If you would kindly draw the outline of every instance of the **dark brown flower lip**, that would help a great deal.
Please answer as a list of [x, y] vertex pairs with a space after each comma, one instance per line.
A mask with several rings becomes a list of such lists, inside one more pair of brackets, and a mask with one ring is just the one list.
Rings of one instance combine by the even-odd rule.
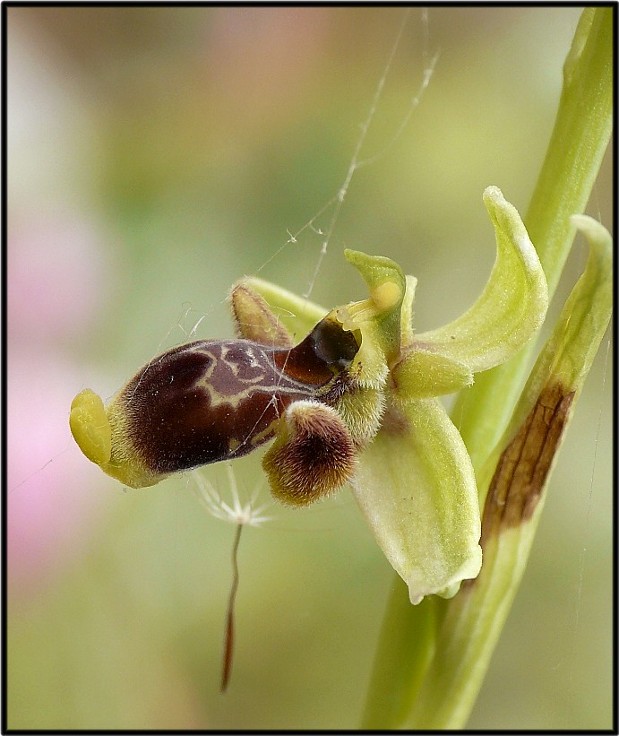
[[278, 422], [291, 402], [308, 399], [332, 403], [348, 389], [344, 367], [349, 364], [358, 348], [352, 334], [320, 324], [295, 348], [273, 348], [248, 340], [219, 340], [197, 341], [171, 349], [151, 361], [135, 375], [118, 396], [127, 439], [142, 463], [154, 473], [167, 474], [247, 454], [273, 437]]

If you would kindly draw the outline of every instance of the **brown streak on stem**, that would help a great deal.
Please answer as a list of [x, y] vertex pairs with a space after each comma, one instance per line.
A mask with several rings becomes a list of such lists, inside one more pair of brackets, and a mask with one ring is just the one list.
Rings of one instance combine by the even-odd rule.
[[484, 505], [481, 544], [483, 548], [488, 540], [503, 529], [517, 526], [531, 517], [543, 492], [544, 486], [563, 433], [574, 394], [561, 384], [555, 383], [544, 387], [535, 405], [518, 431], [500, 456]]
[[238, 558], [238, 551], [243, 525], [238, 523], [233, 544], [232, 555], [233, 575], [228, 602], [225, 631], [223, 661], [220, 691], [223, 694], [226, 690], [229, 682], [231, 671], [233, 658], [234, 638], [234, 612], [236, 595], [239, 581]]

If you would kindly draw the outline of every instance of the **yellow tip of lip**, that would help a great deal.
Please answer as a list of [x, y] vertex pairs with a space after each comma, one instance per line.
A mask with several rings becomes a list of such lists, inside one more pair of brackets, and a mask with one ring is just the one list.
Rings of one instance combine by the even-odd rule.
[[85, 389], [74, 398], [71, 407], [69, 422], [71, 431], [76, 442], [86, 457], [97, 465], [102, 465], [110, 461], [111, 455], [111, 429], [102, 399], [90, 389]]

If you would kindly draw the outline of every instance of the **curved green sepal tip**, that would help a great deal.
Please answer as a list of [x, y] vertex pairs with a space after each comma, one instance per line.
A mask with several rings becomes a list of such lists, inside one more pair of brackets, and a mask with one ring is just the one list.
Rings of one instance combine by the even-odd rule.
[[86, 457], [94, 463], [101, 466], [109, 462], [111, 455], [111, 427], [101, 398], [90, 389], [85, 389], [74, 398], [71, 407], [69, 422], [71, 431], [76, 442]]
[[504, 197], [498, 187], [488, 187], [484, 192], [483, 199], [495, 231], [497, 250], [496, 260], [485, 289], [472, 307], [456, 320], [438, 329], [417, 335], [416, 342], [466, 365], [474, 372], [484, 371], [507, 361], [531, 339], [544, 321], [548, 304], [548, 290], [545, 276], [537, 254], [518, 212]]

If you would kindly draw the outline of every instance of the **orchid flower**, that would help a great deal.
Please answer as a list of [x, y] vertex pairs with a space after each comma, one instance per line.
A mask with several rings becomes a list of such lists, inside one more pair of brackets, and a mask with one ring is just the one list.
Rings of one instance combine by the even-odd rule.
[[[328, 310], [260, 279], [247, 277], [231, 288], [230, 302], [239, 338], [228, 340], [201, 340], [173, 348], [147, 363], [105, 406], [101, 398], [88, 388], [76, 396], [71, 407], [70, 428], [83, 453], [106, 473], [132, 487], [152, 486], [167, 476], [213, 462], [242, 456], [272, 440], [261, 461], [274, 498], [288, 505], [305, 506], [349, 484], [377, 542], [394, 569], [407, 583], [412, 604], [429, 595], [454, 596], [462, 580], [476, 578], [482, 565], [480, 512], [475, 474], [465, 444], [438, 397], [473, 385], [474, 375], [507, 361], [533, 337], [545, 318], [549, 295], [542, 267], [518, 213], [495, 186], [484, 192], [484, 201], [495, 231], [498, 256], [484, 291], [470, 309], [447, 326], [417, 335], [412, 324], [416, 281], [390, 259], [346, 249], [345, 258], [358, 270], [370, 293], [367, 298]], [[308, 335], [295, 346], [293, 335]]]

